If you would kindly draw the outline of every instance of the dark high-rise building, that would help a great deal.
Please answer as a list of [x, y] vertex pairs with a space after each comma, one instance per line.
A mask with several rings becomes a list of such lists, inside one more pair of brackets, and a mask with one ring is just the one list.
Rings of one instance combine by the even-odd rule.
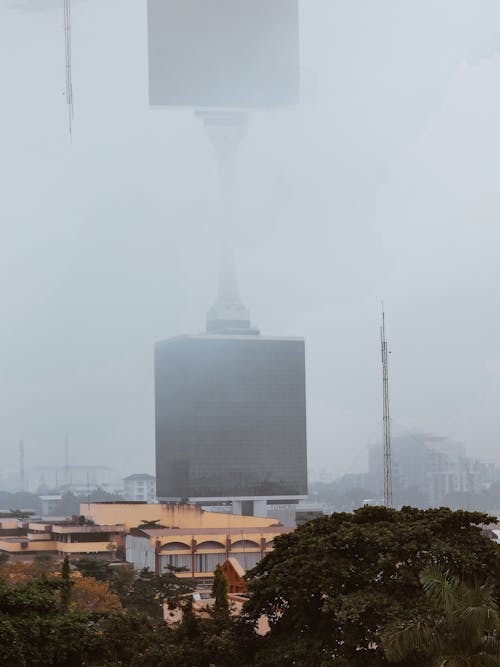
[[170, 339], [157, 343], [155, 354], [156, 430], [156, 469], [158, 498], [169, 501], [187, 499], [207, 504], [231, 501], [236, 512], [265, 514], [266, 501], [295, 501], [307, 495], [305, 375], [304, 343], [302, 339], [264, 337], [251, 325], [249, 314], [239, 300], [231, 275], [228, 271], [222, 278], [217, 301], [207, 315], [207, 333]]

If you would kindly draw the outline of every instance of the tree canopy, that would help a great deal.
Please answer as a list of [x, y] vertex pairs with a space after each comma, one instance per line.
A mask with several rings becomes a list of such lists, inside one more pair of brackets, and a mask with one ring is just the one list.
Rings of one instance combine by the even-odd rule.
[[450, 667], [461, 664], [472, 665], [498, 665], [500, 661], [500, 621], [498, 605], [495, 595], [495, 583], [493, 579], [466, 581], [437, 566], [423, 571], [420, 577], [423, 588], [430, 602], [430, 608], [425, 615], [409, 614], [407, 620], [401, 619], [382, 629], [381, 635], [383, 651], [391, 663], [407, 662], [409, 656], [417, 654], [428, 664]]
[[[316, 665], [380, 665], [388, 664], [381, 645], [380, 630], [396, 619], [407, 618], [409, 605], [413, 614], [427, 613], [431, 606], [420, 582], [420, 573], [430, 566], [443, 565], [451, 574], [466, 578], [472, 572], [485, 578], [492, 575], [499, 582], [500, 564], [498, 546], [482, 534], [480, 524], [491, 522], [492, 518], [480, 513], [454, 512], [445, 508], [425, 510], [405, 507], [398, 511], [388, 508], [366, 506], [351, 513], [340, 513], [322, 517], [276, 539], [274, 549], [248, 575], [251, 598], [246, 607], [249, 618], [255, 621], [262, 613], [267, 615], [272, 628], [258, 664], [279, 665], [305, 664], [305, 654]], [[409, 656], [404, 665], [422, 667], [418, 655]], [[270, 657], [266, 663], [266, 649]]]
[[[487, 537], [480, 525], [493, 521], [484, 514], [452, 511], [444, 508], [424, 511], [407, 507], [400, 510], [367, 506], [354, 512], [321, 517], [275, 539], [275, 548], [248, 575], [250, 598], [240, 619], [232, 616], [227, 607], [227, 584], [217, 570], [213, 591], [220, 604], [211, 614], [193, 609], [192, 583], [171, 571], [162, 575], [86, 559], [75, 562], [80, 572], [70, 569], [68, 560], [56, 573], [52, 561], [27, 564], [8, 562], [0, 566], [0, 663], [14, 667], [211, 667], [327, 667], [379, 667], [391, 665], [402, 667], [428, 667], [460, 665], [500, 665], [499, 620], [500, 551], [497, 543]], [[182, 621], [170, 627], [163, 622], [162, 602], [183, 607]], [[253, 628], [262, 615], [266, 615], [272, 630], [260, 638]]]

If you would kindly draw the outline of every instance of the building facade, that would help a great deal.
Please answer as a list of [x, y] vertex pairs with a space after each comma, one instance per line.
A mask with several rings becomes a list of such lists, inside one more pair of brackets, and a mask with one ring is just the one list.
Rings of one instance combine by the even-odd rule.
[[133, 474], [124, 478], [124, 499], [130, 501], [146, 502], [151, 503], [155, 501], [156, 495], [156, 481], [154, 476], [147, 474]]
[[217, 564], [221, 565], [230, 557], [234, 557], [245, 571], [251, 569], [269, 552], [273, 549], [274, 538], [292, 529], [284, 527], [246, 527], [226, 528], [222, 526], [213, 529], [193, 528], [189, 530], [180, 528], [172, 529], [132, 529], [131, 534], [126, 536], [126, 558], [137, 570], [146, 567], [158, 574], [168, 572], [170, 567], [185, 568], [184, 572], [176, 573], [180, 578], [211, 579]]
[[208, 312], [207, 333], [194, 336], [182, 336], [157, 343], [155, 353], [156, 444], [157, 498], [169, 502], [188, 500], [205, 504], [232, 503], [234, 512], [267, 516], [267, 502], [295, 501], [307, 495], [305, 370], [304, 339], [264, 337], [251, 326], [248, 311], [240, 304], [235, 288], [222, 287], [216, 305]]
[[176, 574], [182, 578], [194, 578], [199, 585], [211, 586], [215, 566], [231, 558], [245, 571], [253, 567], [274, 545], [274, 538], [293, 529], [282, 526], [276, 518], [243, 516], [227, 513], [205, 511], [195, 504], [168, 504], [118, 501], [120, 502], [81, 503], [79, 516], [67, 521], [39, 521], [9, 517], [0, 519], [0, 553], [7, 553], [12, 560], [32, 561], [37, 555], [46, 554], [61, 560], [67, 555], [71, 558], [89, 557], [110, 560], [123, 557], [124, 546], [127, 561], [139, 570], [145, 567], [158, 574], [168, 572], [171, 566], [185, 569]]
[[0, 535], [0, 553], [7, 553], [11, 559], [17, 560], [30, 561], [40, 554], [49, 555], [62, 559], [65, 555], [74, 558], [87, 557], [102, 558], [108, 560], [115, 559], [117, 547], [124, 547], [125, 528], [122, 524], [100, 525], [90, 522], [81, 523], [77, 520], [55, 521], [28, 521], [18, 520], [17, 529], [5, 530], [6, 534]]
[[[414, 504], [421, 506], [437, 507], [448, 504], [452, 494], [470, 494], [471, 497], [489, 486], [498, 477], [498, 469], [466, 456], [464, 445], [447, 438], [420, 433], [397, 436], [392, 439], [392, 475], [394, 495], [396, 504]], [[383, 466], [382, 448], [380, 444], [369, 448], [369, 468], [365, 483], [366, 488], [382, 494]]]

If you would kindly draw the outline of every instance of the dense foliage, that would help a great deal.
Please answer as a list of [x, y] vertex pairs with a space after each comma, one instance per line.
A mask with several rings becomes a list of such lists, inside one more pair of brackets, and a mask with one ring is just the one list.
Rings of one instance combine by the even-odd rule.
[[[490, 517], [475, 513], [405, 508], [399, 511], [378, 507], [365, 507], [357, 511], [320, 518], [276, 539], [275, 548], [248, 575], [251, 596], [242, 616], [234, 618], [221, 568], [217, 570], [213, 591], [218, 603], [212, 613], [199, 614], [194, 611], [190, 582], [176, 577], [173, 571], [159, 576], [146, 570], [136, 573], [128, 565], [85, 559], [59, 565], [41, 557], [35, 564], [0, 563], [0, 665], [18, 667], [237, 667], [339, 667], [396, 665], [400, 667], [432, 667], [459, 664], [500, 666], [499, 611], [500, 554], [498, 545], [483, 534], [478, 524], [490, 521]], [[182, 620], [170, 628], [162, 620], [162, 601], [183, 610]], [[254, 628], [264, 614], [272, 629], [264, 638], [256, 634]]]
[[407, 660], [412, 654], [417, 653], [425, 657], [427, 663], [450, 666], [463, 664], [472, 665], [498, 665], [500, 653], [500, 616], [495, 594], [495, 582], [491, 579], [481, 580], [475, 577], [473, 582], [467, 582], [441, 567], [433, 567], [422, 572], [420, 577], [423, 588], [430, 602], [428, 614], [422, 615], [409, 615], [407, 620], [399, 620], [383, 629], [381, 633], [383, 650], [389, 661], [396, 663]]
[[[500, 563], [498, 546], [482, 534], [477, 524], [491, 521], [491, 517], [477, 513], [455, 512], [445, 509], [420, 510], [406, 507], [399, 511], [386, 508], [366, 506], [352, 513], [341, 513], [319, 518], [277, 539], [274, 551], [265, 557], [248, 575], [252, 596], [247, 610], [252, 619], [266, 613], [271, 625], [271, 632], [265, 640], [259, 664], [274, 666], [304, 664], [306, 654], [315, 665], [369, 665], [374, 667], [388, 663], [382, 647], [380, 631], [391, 622], [433, 612], [420, 580], [420, 573], [430, 566], [442, 565], [453, 575], [466, 579], [471, 575], [500, 580]], [[405, 659], [404, 666], [421, 667], [426, 664], [417, 652]]]

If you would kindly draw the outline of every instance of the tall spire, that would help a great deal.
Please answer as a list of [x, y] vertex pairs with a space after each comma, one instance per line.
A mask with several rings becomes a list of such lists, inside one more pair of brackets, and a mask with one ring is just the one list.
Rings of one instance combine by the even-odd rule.
[[241, 302], [238, 292], [236, 274], [233, 263], [227, 251], [221, 260], [219, 278], [217, 299], [207, 314], [207, 333], [257, 335], [260, 331], [251, 325], [249, 310]]

